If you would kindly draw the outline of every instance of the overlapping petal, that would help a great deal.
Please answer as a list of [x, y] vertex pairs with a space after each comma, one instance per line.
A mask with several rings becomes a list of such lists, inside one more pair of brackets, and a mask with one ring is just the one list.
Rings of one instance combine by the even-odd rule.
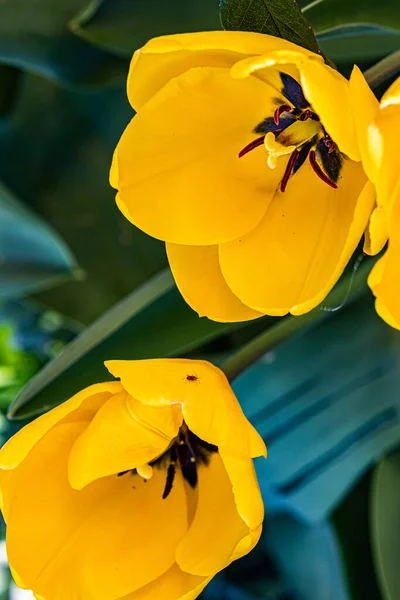
[[[174, 494], [162, 501], [162, 492], [165, 482], [161, 471], [156, 472], [147, 484], [139, 478], [113, 476], [100, 479], [79, 492], [70, 489], [67, 474], [67, 457], [71, 447], [88, 423], [73, 422], [57, 425], [42, 439], [13, 474], [15, 479], [10, 500], [10, 518], [7, 524], [7, 549], [10, 562], [17, 571], [23, 573], [24, 584], [45, 598], [61, 598], [67, 595], [74, 596], [74, 590], [79, 590], [79, 596], [88, 600], [117, 599], [152, 581], [168, 570], [175, 563], [175, 548], [187, 529], [186, 501], [182, 478], [178, 476], [174, 486]], [[135, 556], [135, 568], [132, 568], [132, 556]], [[150, 533], [156, 531], [158, 536]]]
[[249, 533], [249, 529], [238, 514], [232, 489], [232, 485], [223, 463], [219, 455], [215, 453], [211, 458], [209, 466], [198, 468], [199, 486], [199, 494], [197, 508], [193, 522], [177, 548], [176, 559], [179, 566], [185, 571], [197, 575], [207, 576], [211, 575], [227, 566], [232, 560], [232, 556], [238, 543]]
[[120, 140], [113, 169], [113, 181], [118, 171], [119, 203], [123, 204], [123, 212], [136, 225], [154, 237], [173, 243], [206, 245], [231, 240], [251, 230], [262, 218], [279, 182], [279, 173], [269, 172], [262, 147], [239, 161], [238, 152], [252, 140], [254, 127], [275, 110], [274, 98], [277, 93], [271, 86], [255, 78], [245, 81], [232, 79], [228, 70], [208, 67], [189, 70], [169, 82], [146, 103], [128, 126]]
[[368, 141], [368, 129], [370, 124], [377, 115], [379, 108], [379, 103], [369, 86], [359, 68], [354, 66], [350, 79], [350, 105], [352, 109], [356, 129], [358, 144], [365, 172], [371, 181], [375, 183], [377, 178], [376, 167], [376, 163], [370, 149]]
[[245, 418], [224, 374], [205, 361], [167, 359], [144, 361], [110, 361], [109, 367], [122, 381], [91, 386], [15, 436], [4, 452], [4, 468], [0, 469], [2, 511], [7, 524], [7, 549], [11, 568], [19, 585], [34, 592], [35, 598], [84, 598], [88, 600], [149, 600], [156, 595], [166, 600], [194, 600], [212, 577], [229, 563], [250, 551], [258, 541], [262, 529], [263, 507], [251, 456], [265, 454], [264, 442]]
[[[118, 189], [117, 204], [127, 219], [149, 234], [166, 242], [169, 261], [177, 284], [184, 298], [200, 314], [221, 322], [249, 320], [265, 313], [271, 315], [302, 314], [323, 300], [339, 277], [366, 229], [366, 250], [371, 253], [384, 243], [384, 219], [379, 211], [367, 230], [373, 194], [360, 167], [354, 164], [360, 160], [360, 135], [368, 137], [354, 119], [354, 106], [365, 92], [362, 76], [355, 71], [352, 93], [347, 79], [325, 63], [321, 55], [274, 37], [242, 32], [213, 32], [156, 38], [136, 53], [132, 61], [128, 83], [129, 99], [138, 112], [124, 133], [115, 153], [111, 173], [112, 184]], [[376, 101], [370, 95], [359, 122], [365, 123], [376, 107]], [[387, 102], [393, 104], [396, 96], [394, 91]]]
[[400, 272], [399, 268], [400, 236], [399, 224], [400, 214], [400, 182], [399, 178], [400, 156], [397, 147], [397, 141], [400, 135], [400, 78], [395, 81], [384, 94], [379, 104], [375, 98], [360, 70], [356, 66], [351, 74], [350, 87], [352, 98], [352, 105], [364, 168], [375, 190], [376, 201], [366, 234], [364, 249], [368, 254], [378, 254], [388, 239], [388, 247], [383, 257], [376, 263], [369, 276], [368, 283], [376, 297], [376, 311], [390, 326], [400, 329]]
[[[153, 360], [123, 361], [106, 361], [106, 367], [115, 377], [119, 377], [123, 386], [130, 395], [141, 402], [154, 406], [181, 405], [184, 419], [190, 430], [203, 440], [215, 445], [233, 455], [251, 457], [266, 455], [264, 442], [245, 417], [224, 373], [212, 364], [205, 361], [193, 361], [189, 359], [155, 359]], [[188, 376], [195, 379], [187, 379]]]
[[261, 223], [250, 233], [233, 242], [220, 246], [220, 262], [223, 274], [232, 291], [246, 304], [259, 311], [278, 316], [289, 313], [300, 314], [308, 311], [321, 302], [339, 277], [358, 243], [366, 226], [374, 201], [373, 191], [368, 188], [363, 192], [366, 178], [361, 166], [351, 161], [345, 161], [337, 190], [331, 188], [314, 175], [309, 165], [305, 164], [289, 183], [285, 193], [277, 193]]
[[98, 411], [88, 426], [75, 442], [71, 450], [69, 458], [69, 483], [75, 489], [80, 489], [95, 480], [105, 476], [137, 468], [153, 460], [162, 454], [177, 435], [182, 422], [182, 414], [179, 406], [152, 407], [139, 402], [124, 391], [111, 397]]
[[229, 68], [236, 62], [246, 56], [257, 55], [278, 50], [299, 51], [308, 56], [313, 55], [310, 51], [299, 47], [288, 41], [271, 36], [250, 32], [222, 31], [213, 31], [165, 36], [159, 37], [151, 40], [143, 47], [134, 54], [130, 68], [127, 87], [129, 100], [133, 108], [137, 110], [170, 80], [195, 67], [206, 67]]
[[162, 590], [162, 600], [194, 600], [200, 594], [211, 578], [192, 575], [181, 570], [176, 563], [169, 570], [157, 579], [131, 594], [130, 594], [118, 600], [153, 600], [160, 595], [160, 590]]
[[259, 529], [264, 517], [264, 509], [253, 462], [245, 458], [238, 458], [221, 451], [220, 454], [223, 464], [231, 482], [237, 510], [243, 520], [251, 531], [255, 531]]
[[[342, 75], [324, 63], [321, 56], [314, 54], [305, 54], [296, 46], [294, 50], [279, 49], [261, 56], [251, 57], [238, 62], [233, 66], [231, 71], [233, 77], [242, 78], [257, 73], [261, 73], [265, 69], [278, 66], [284, 70], [286, 65], [294, 65], [298, 71], [298, 78], [301, 84], [305, 96], [315, 111], [319, 115], [326, 130], [340, 148], [349, 158], [356, 160], [360, 159], [353, 114], [351, 105], [349, 83]], [[340, 104], [336, 99], [341, 98]]]
[[376, 297], [376, 301], [375, 305], [377, 313], [390, 325], [396, 329], [400, 329], [400, 263], [399, 259], [400, 255], [400, 180], [396, 187], [395, 196], [389, 218], [389, 240], [388, 247], [384, 255], [375, 265], [369, 276], [368, 283]]
[[218, 246], [186, 246], [175, 244], [167, 244], [166, 246], [169, 263], [176, 283], [185, 301], [202, 316], [207, 316], [215, 321], [228, 322], [246, 321], [260, 317], [262, 313], [255, 311], [241, 302], [233, 293], [226, 282], [222, 274], [219, 262]]
[[120, 392], [123, 388], [119, 382], [106, 382], [87, 387], [67, 401], [50, 411], [42, 415], [27, 425], [9, 440], [0, 450], [0, 469], [13, 469], [19, 465], [39, 440], [56, 424], [76, 411], [79, 411], [78, 419], [82, 421], [90, 419], [97, 411], [100, 406], [114, 393]]

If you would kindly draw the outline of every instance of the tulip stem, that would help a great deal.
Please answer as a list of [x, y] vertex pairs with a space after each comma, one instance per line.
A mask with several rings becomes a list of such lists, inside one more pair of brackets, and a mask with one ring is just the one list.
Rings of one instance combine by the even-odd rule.
[[398, 50], [383, 59], [365, 71], [364, 75], [371, 88], [374, 89], [386, 81], [392, 76], [400, 72], [400, 50]]
[[265, 354], [273, 349], [290, 336], [298, 332], [303, 332], [306, 326], [315, 326], [330, 317], [335, 312], [356, 299], [360, 294], [366, 290], [366, 278], [373, 264], [373, 260], [365, 260], [363, 265], [358, 268], [361, 262], [357, 260], [352, 273], [342, 278], [329, 295], [324, 306], [317, 307], [310, 312], [300, 316], [289, 315], [281, 319], [240, 348], [227, 359], [221, 366], [230, 382]]

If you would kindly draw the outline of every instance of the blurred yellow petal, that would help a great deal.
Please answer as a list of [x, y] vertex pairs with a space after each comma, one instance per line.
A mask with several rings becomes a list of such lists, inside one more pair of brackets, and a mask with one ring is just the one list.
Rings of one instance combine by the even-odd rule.
[[[8, 561], [8, 565], [12, 576], [15, 583], [19, 588], [24, 589], [28, 589], [27, 586], [26, 586], [18, 573]], [[36, 595], [35, 598], [39, 598]]]
[[265, 445], [262, 439], [246, 418], [223, 372], [212, 364], [205, 361], [185, 359], [152, 359], [154, 360], [108, 361], [104, 364], [114, 376], [120, 378], [123, 386], [131, 396], [142, 402], [155, 406], [163, 406], [173, 404], [181, 404], [184, 419], [190, 430], [203, 440], [226, 450], [232, 455], [252, 457], [266, 454]]
[[169, 82], [145, 104], [126, 129], [118, 145], [119, 200], [123, 205], [125, 214], [133, 224], [154, 237], [170, 242], [181, 244], [210, 245], [233, 239], [251, 230], [262, 218], [279, 182], [279, 173], [270, 170], [267, 165], [265, 148], [260, 147], [239, 159], [238, 154], [254, 137], [253, 129], [267, 117], [274, 113], [276, 91], [258, 79], [233, 80], [225, 69], [204, 68], [190, 70]]
[[80, 489], [95, 480], [108, 475], [134, 469], [159, 457], [167, 448], [173, 438], [177, 436], [180, 427], [182, 423], [182, 414], [178, 406], [172, 406], [154, 407], [146, 405], [130, 397], [124, 390], [122, 393], [112, 396], [99, 410], [89, 425], [73, 445], [69, 459], [69, 477], [70, 485], [75, 489]]
[[[400, 329], [400, 304], [398, 301], [398, 286], [397, 284], [399, 273], [394, 271], [395, 278], [391, 286], [387, 275], [392, 274], [389, 269], [385, 274], [385, 269], [389, 258], [390, 261], [390, 256], [387, 251], [384, 256], [375, 264], [368, 279], [368, 284], [376, 297], [375, 308], [377, 313], [387, 324], [396, 329]], [[393, 290], [393, 284], [397, 290], [395, 294], [391, 294], [391, 287]], [[392, 270], [395, 265], [392, 260]]]
[[133, 108], [137, 110], [152, 96], [171, 79], [178, 76], [193, 67], [208, 67], [229, 68], [238, 60], [248, 55], [257, 55], [280, 49], [297, 50], [306, 54], [312, 53], [283, 39], [257, 33], [233, 31], [214, 31], [210, 32], [191, 33], [165, 36], [152, 39], [142, 48], [135, 53], [130, 66], [127, 86], [129, 99]]
[[400, 77], [398, 77], [386, 91], [382, 96], [380, 104], [381, 108], [385, 108], [392, 105], [400, 105]]
[[376, 181], [374, 181], [377, 192], [377, 205], [384, 206], [390, 209], [398, 182], [399, 178], [398, 174], [400, 170], [400, 154], [398, 151], [398, 140], [400, 137], [400, 107], [395, 105], [389, 105], [388, 107], [380, 110], [373, 123], [370, 124], [368, 131], [369, 146], [371, 155], [374, 161], [376, 172]]
[[201, 316], [205, 316], [218, 322], [234, 322], [245, 321], [261, 317], [262, 313], [257, 312], [246, 306], [233, 294], [222, 275], [219, 263], [218, 252], [218, 246], [186, 246], [175, 244], [167, 244], [166, 248], [169, 262], [176, 284], [185, 301]]
[[400, 330], [400, 263], [399, 259], [400, 253], [400, 180], [397, 187], [396, 199], [390, 217], [389, 242], [388, 247], [383, 257], [376, 263], [369, 276], [368, 283], [373, 292], [376, 297], [376, 311], [389, 325]]
[[169, 570], [157, 579], [131, 594], [119, 599], [120, 600], [153, 600], [157, 599], [164, 600], [191, 600], [197, 597], [204, 588], [210, 579], [183, 572], [176, 563]]
[[113, 154], [109, 177], [109, 182], [111, 186], [112, 187], [117, 189], [118, 187], [119, 175], [118, 163], [117, 148], [116, 148]]
[[18, 572], [22, 572], [26, 585], [45, 598], [84, 598], [88, 600], [110, 600], [124, 596], [154, 580], [171, 568], [175, 561], [175, 549], [187, 530], [187, 519], [185, 493], [181, 473], [177, 472], [172, 493], [163, 501], [162, 496], [165, 483], [165, 469], [155, 469], [153, 477], [147, 482], [134, 475], [104, 477], [80, 491], [73, 491], [68, 484], [66, 464], [70, 448], [87, 424], [74, 422], [57, 425], [43, 438], [16, 471], [10, 512], [12, 516], [7, 525], [7, 550], [11, 563]]
[[352, 110], [349, 82], [338, 72], [322, 62], [314, 60], [308, 60], [299, 65], [301, 84], [305, 95], [315, 111], [319, 116], [326, 131], [338, 146], [340, 150], [353, 160], [360, 160], [360, 154], [358, 146], [355, 125]]
[[373, 211], [365, 233], [364, 252], [369, 255], [376, 255], [382, 250], [387, 241], [388, 237], [387, 208], [383, 207], [376, 207]]
[[176, 553], [176, 560], [181, 569], [195, 575], [211, 575], [224, 568], [231, 562], [234, 551], [237, 545], [249, 532], [248, 528], [240, 517], [237, 511], [230, 480], [219, 455], [213, 454], [208, 465], [198, 467], [198, 479], [199, 493], [198, 504], [194, 519], [186, 535], [179, 544]]
[[370, 180], [376, 182], [376, 166], [370, 152], [368, 141], [368, 128], [370, 124], [374, 119], [379, 109], [379, 102], [370, 88], [362, 73], [358, 67], [354, 65], [350, 80], [350, 97], [355, 123], [358, 142], [360, 153], [365, 171]]
[[119, 382], [106, 382], [87, 387], [67, 401], [39, 417], [27, 425], [9, 440], [0, 450], [0, 469], [13, 469], [22, 461], [38, 441], [55, 425], [60, 421], [75, 411], [86, 411], [78, 414], [82, 420], [88, 419], [90, 414], [94, 414], [99, 406], [109, 398], [111, 394], [120, 392], [122, 388]]
[[239, 458], [231, 456], [221, 450], [220, 455], [232, 485], [237, 510], [241, 518], [251, 530], [257, 530], [262, 523], [264, 518], [264, 507], [258, 483], [253, 461], [247, 458]]
[[315, 175], [309, 164], [305, 164], [290, 180], [285, 193], [278, 192], [261, 223], [249, 234], [234, 242], [220, 246], [220, 262], [223, 274], [232, 290], [245, 304], [268, 314], [279, 316], [289, 313], [301, 314], [310, 310], [322, 301], [338, 279], [355, 249], [365, 229], [374, 204], [373, 186], [363, 189], [366, 179], [360, 164], [345, 160], [337, 190], [328, 186]]

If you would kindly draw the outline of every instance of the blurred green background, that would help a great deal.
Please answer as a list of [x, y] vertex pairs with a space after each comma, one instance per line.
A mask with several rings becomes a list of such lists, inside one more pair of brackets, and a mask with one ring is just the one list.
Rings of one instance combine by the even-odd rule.
[[[280, 323], [269, 317], [249, 324], [218, 324], [197, 317], [182, 301], [169, 273], [163, 245], [130, 225], [116, 208], [107, 177], [112, 153], [120, 134], [133, 115], [126, 98], [125, 84], [131, 53], [155, 35], [221, 28], [218, 0], [64, 0], [3, 0], [0, 4], [0, 435], [5, 440], [35, 414], [60, 402], [85, 385], [108, 377], [102, 366], [103, 359], [182, 355], [207, 358], [219, 364], [262, 330], [270, 331], [273, 340]], [[233, 385], [245, 411], [268, 443], [269, 459], [257, 465], [266, 507], [265, 534], [253, 554], [227, 568], [203, 593], [210, 600], [400, 600], [400, 454], [395, 451], [400, 445], [400, 336], [377, 318], [365, 280], [370, 264], [357, 272], [358, 282], [343, 309], [335, 312], [323, 311], [310, 327], [270, 351], [237, 379]], [[322, 49], [346, 76], [356, 61], [363, 70], [400, 48], [400, 8], [397, 0], [301, 0], [300, 5], [312, 25]], [[9, 598], [7, 571], [3, 571], [1, 599]], [[344, 294], [327, 299], [326, 306], [337, 306]], [[265, 4], [277, 11], [284, 0], [271, 0]], [[20, 420], [7, 421], [6, 414], [12, 401], [12, 415]]]

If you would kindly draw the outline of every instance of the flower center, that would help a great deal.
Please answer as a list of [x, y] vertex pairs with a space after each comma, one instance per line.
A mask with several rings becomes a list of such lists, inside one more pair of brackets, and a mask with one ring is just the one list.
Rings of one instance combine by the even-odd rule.
[[197, 469], [199, 465], [207, 465], [210, 459], [210, 455], [218, 451], [217, 447], [202, 440], [189, 430], [185, 422], [183, 423], [176, 438], [172, 442], [167, 450], [163, 454], [147, 465], [143, 465], [134, 469], [125, 471], [118, 473], [118, 477], [130, 473], [141, 476], [145, 481], [151, 478], [153, 467], [167, 468], [165, 485], [162, 497], [164, 499], [168, 497], [172, 490], [177, 469], [181, 469], [183, 477], [189, 484], [193, 488], [195, 488], [198, 480]]
[[282, 92], [288, 102], [283, 102], [277, 98], [277, 107], [273, 115], [265, 119], [255, 127], [254, 133], [263, 134], [251, 142], [240, 151], [239, 159], [259, 146], [264, 146], [268, 153], [267, 163], [270, 169], [275, 169], [279, 157], [290, 154], [285, 171], [280, 184], [280, 191], [284, 192], [291, 176], [295, 174], [308, 158], [311, 166], [316, 175], [329, 186], [336, 189], [343, 162], [343, 156], [335, 143], [326, 132], [317, 113], [316, 114], [305, 98], [301, 87], [295, 79], [284, 73], [280, 73], [283, 87]]

